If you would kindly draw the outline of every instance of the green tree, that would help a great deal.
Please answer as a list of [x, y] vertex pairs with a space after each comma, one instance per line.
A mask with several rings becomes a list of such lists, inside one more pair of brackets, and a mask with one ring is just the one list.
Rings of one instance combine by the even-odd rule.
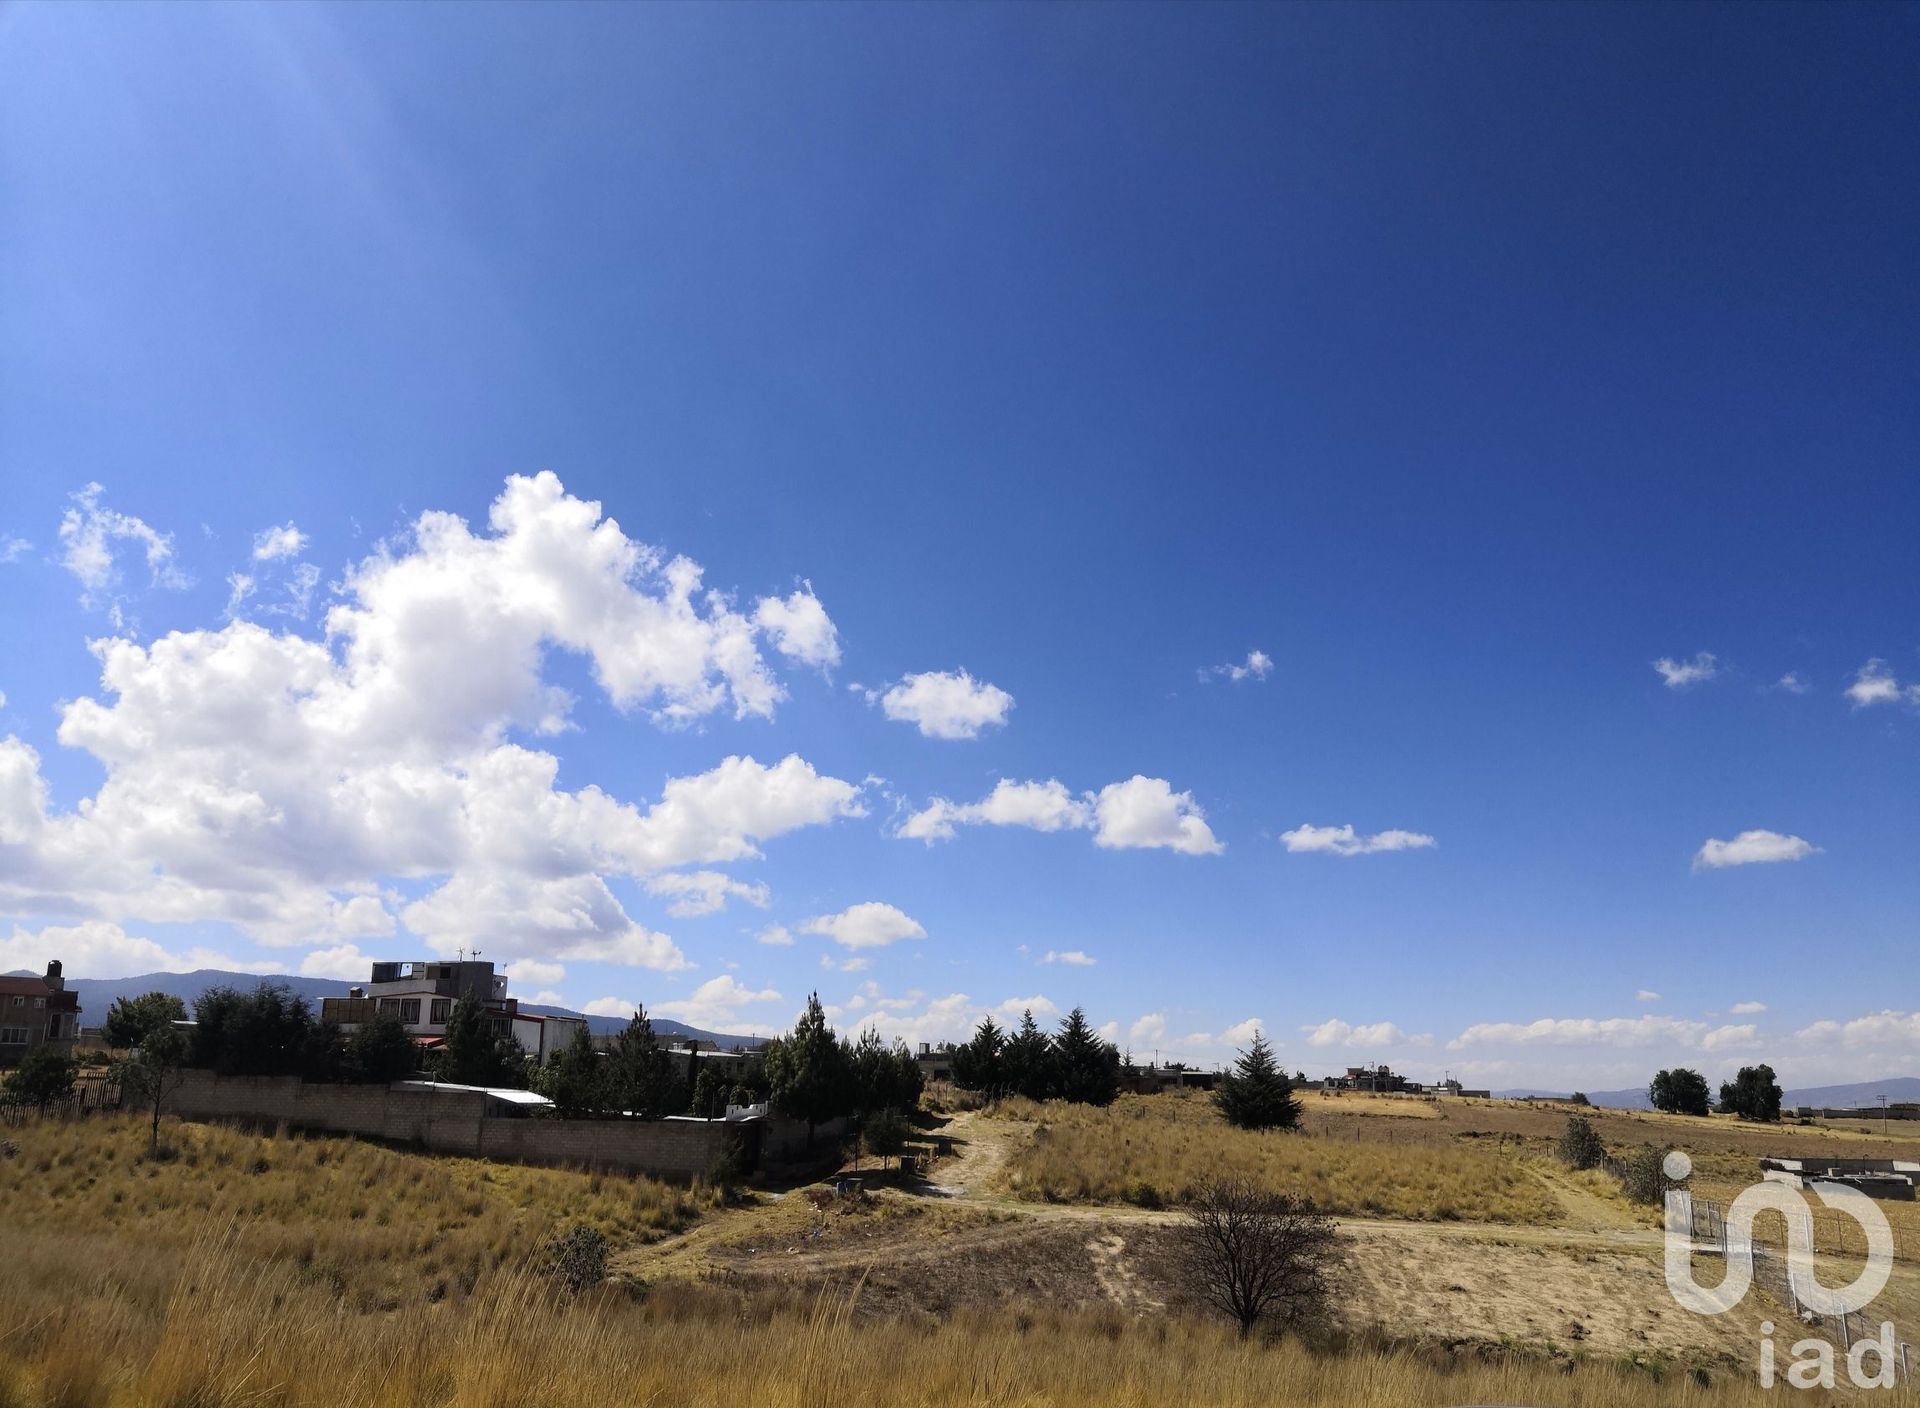
[[863, 1032], [847, 1053], [853, 1082], [853, 1107], [862, 1114], [889, 1109], [901, 1112], [917, 1109], [924, 1082], [919, 1066], [904, 1043], [896, 1040], [890, 1046], [870, 1028]]
[[898, 1156], [904, 1151], [909, 1132], [907, 1123], [898, 1110], [882, 1109], [866, 1117], [862, 1130], [862, 1143], [867, 1152], [881, 1159], [884, 1170], [886, 1158]]
[[494, 1021], [483, 1003], [471, 990], [458, 997], [450, 1014], [437, 1068], [439, 1076], [450, 1083], [495, 1087], [523, 1087], [527, 1084], [526, 1056], [505, 1022]]
[[607, 1084], [603, 1061], [585, 1025], [576, 1026], [572, 1040], [536, 1074], [535, 1088], [552, 1101], [562, 1116], [572, 1118], [591, 1118], [606, 1108]]
[[186, 1019], [187, 1009], [182, 1000], [173, 994], [161, 992], [152, 992], [138, 996], [117, 998], [111, 1005], [104, 1026], [104, 1036], [111, 1049], [124, 1050], [136, 1047], [151, 1029]]
[[228, 986], [209, 989], [194, 1004], [195, 1023], [190, 1041], [188, 1063], [224, 1075], [302, 1075], [310, 1064], [314, 1022], [309, 1002], [282, 985], [263, 984], [248, 994]]
[[1103, 1106], [1111, 1104], [1118, 1092], [1119, 1054], [1116, 1047], [1099, 1036], [1089, 1025], [1082, 1009], [1077, 1007], [1071, 1011], [1053, 1040], [1054, 1065], [1056, 1077], [1055, 1093], [1061, 1098], [1072, 1102]]
[[1744, 1120], [1759, 1122], [1776, 1122], [1780, 1119], [1782, 1092], [1769, 1065], [1740, 1068], [1734, 1081], [1722, 1083], [1720, 1090], [1720, 1107], [1723, 1113], [1731, 1113]]
[[1648, 1094], [1654, 1109], [1665, 1112], [1705, 1117], [1710, 1113], [1710, 1093], [1706, 1078], [1700, 1072], [1686, 1068], [1674, 1068], [1657, 1071], [1650, 1084]]
[[792, 1032], [771, 1049], [766, 1061], [773, 1107], [779, 1112], [807, 1123], [809, 1145], [818, 1124], [851, 1112], [853, 1094], [846, 1049], [828, 1023], [817, 993], [812, 993]]
[[6, 1089], [23, 1103], [32, 1105], [43, 1111], [50, 1105], [71, 1097], [77, 1067], [75, 1062], [56, 1047], [41, 1045], [29, 1050], [20, 1063], [6, 1078]]
[[1036, 1101], [1043, 1101], [1055, 1094], [1058, 1081], [1054, 1049], [1047, 1036], [1039, 1027], [1031, 1010], [1023, 1011], [1021, 1025], [1006, 1039], [1003, 1052], [1004, 1085], [1007, 1090]]
[[401, 1079], [417, 1070], [419, 1049], [397, 1014], [379, 1011], [370, 1021], [360, 1024], [346, 1041], [345, 1069], [348, 1079], [365, 1083], [386, 1083]]
[[626, 1027], [616, 1037], [607, 1064], [608, 1106], [643, 1119], [660, 1119], [676, 1110], [680, 1085], [673, 1075], [671, 1059], [658, 1040], [643, 1008], [636, 1008]]
[[703, 1062], [695, 1082], [692, 1100], [692, 1113], [704, 1118], [713, 1119], [724, 1116], [726, 1106], [731, 1096], [732, 1086], [730, 1073], [720, 1069], [717, 1063]]
[[157, 1153], [159, 1120], [166, 1095], [177, 1089], [183, 1077], [182, 1072], [190, 1057], [189, 1040], [179, 1028], [168, 1025], [152, 1030], [119, 1069], [122, 1092], [139, 1100], [151, 1110], [150, 1153]]
[[864, 1115], [886, 1108], [891, 1102], [893, 1072], [889, 1048], [877, 1032], [867, 1027], [848, 1050], [848, 1061], [851, 1077], [854, 1109]]
[[1277, 1065], [1262, 1032], [1256, 1031], [1250, 1048], [1240, 1054], [1232, 1070], [1223, 1074], [1214, 1095], [1215, 1106], [1230, 1123], [1245, 1129], [1296, 1128], [1301, 1112], [1301, 1106], [1284, 1071]]
[[955, 1050], [952, 1065], [954, 1083], [962, 1089], [996, 1095], [1005, 1089], [1004, 1035], [991, 1016], [982, 1019], [971, 1039]]

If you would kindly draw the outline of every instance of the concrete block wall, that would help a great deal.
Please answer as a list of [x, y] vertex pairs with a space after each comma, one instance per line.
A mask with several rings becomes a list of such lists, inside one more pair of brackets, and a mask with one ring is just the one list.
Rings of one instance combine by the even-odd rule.
[[186, 1119], [242, 1121], [253, 1124], [362, 1135], [397, 1142], [410, 1142], [438, 1152], [533, 1164], [569, 1164], [614, 1169], [673, 1179], [689, 1179], [705, 1173], [726, 1150], [740, 1144], [745, 1168], [757, 1165], [758, 1127], [699, 1121], [591, 1121], [486, 1115], [487, 1097], [478, 1093], [400, 1089], [381, 1085], [310, 1085], [291, 1077], [223, 1077], [191, 1070], [166, 1101], [165, 1110]]

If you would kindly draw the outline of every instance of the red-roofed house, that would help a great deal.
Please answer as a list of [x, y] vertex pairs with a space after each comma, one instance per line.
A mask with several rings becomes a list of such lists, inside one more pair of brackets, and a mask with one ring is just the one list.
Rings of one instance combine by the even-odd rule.
[[43, 1045], [55, 1045], [67, 1053], [78, 1038], [80, 1009], [77, 994], [66, 991], [59, 960], [50, 961], [45, 977], [0, 977], [0, 1069], [18, 1065], [29, 1051]]

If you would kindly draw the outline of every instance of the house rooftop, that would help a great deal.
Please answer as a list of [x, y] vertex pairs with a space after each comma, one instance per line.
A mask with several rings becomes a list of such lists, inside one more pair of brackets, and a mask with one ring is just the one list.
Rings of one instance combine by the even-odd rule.
[[425, 1080], [407, 1080], [394, 1083], [397, 1088], [424, 1091], [458, 1093], [481, 1093], [508, 1103], [532, 1107], [548, 1106], [552, 1103], [549, 1099], [532, 1091], [514, 1088], [486, 1087]]

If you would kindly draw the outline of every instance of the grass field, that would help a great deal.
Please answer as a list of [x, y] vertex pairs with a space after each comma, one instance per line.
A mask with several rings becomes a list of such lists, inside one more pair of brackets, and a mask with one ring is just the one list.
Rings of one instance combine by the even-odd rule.
[[[1178, 1404], [1428, 1408], [1471, 1402], [1614, 1408], [1774, 1402], [1718, 1362], [1696, 1371], [1685, 1355], [1566, 1352], [1549, 1359], [1533, 1348], [1377, 1341], [1243, 1343], [1212, 1319], [1059, 1301], [965, 1306], [939, 1317], [898, 1317], [870, 1304], [863, 1241], [874, 1232], [874, 1250], [936, 1246], [971, 1221], [982, 1237], [1026, 1238], [1008, 1214], [927, 1204], [843, 1230], [843, 1276], [828, 1290], [749, 1292], [699, 1277], [611, 1284], [571, 1298], [537, 1268], [547, 1238], [576, 1219], [602, 1227], [620, 1248], [659, 1242], [651, 1257], [671, 1257], [680, 1228], [740, 1252], [742, 1241], [778, 1259], [806, 1219], [796, 1198], [733, 1211], [708, 1195], [650, 1182], [406, 1153], [340, 1139], [260, 1136], [217, 1127], [167, 1126], [173, 1158], [148, 1160], [142, 1122], [110, 1117], [11, 1129], [18, 1155], [0, 1161], [5, 1273], [0, 1279], [0, 1408], [203, 1408], [266, 1404], [279, 1408], [515, 1408], [519, 1405], [756, 1405], [767, 1408], [1020, 1404], [1081, 1408]], [[1188, 1116], [1116, 1116], [1164, 1141], [1164, 1129], [1193, 1134]], [[1380, 1152], [1382, 1147], [1303, 1138], [1296, 1149]], [[1097, 1222], [1046, 1224], [1052, 1236], [1103, 1236]], [[1534, 1253], [1501, 1246], [1517, 1266]]]
[[643, 1178], [585, 1175], [451, 1158], [424, 1158], [342, 1138], [251, 1134], [218, 1126], [167, 1125], [167, 1158], [150, 1159], [135, 1117], [33, 1123], [11, 1134], [21, 1153], [0, 1161], [0, 1204], [13, 1228], [28, 1228], [83, 1258], [97, 1245], [103, 1258], [147, 1255], [171, 1266], [188, 1247], [229, 1231], [238, 1253], [252, 1260], [288, 1263], [364, 1308], [392, 1309], [411, 1301], [463, 1294], [484, 1272], [509, 1264], [564, 1223], [588, 1222], [619, 1242], [642, 1239], [681, 1229], [712, 1203], [712, 1196]]
[[[1104, 1202], [1181, 1201], [1187, 1191], [1214, 1177], [1239, 1176], [1302, 1195], [1321, 1209], [1339, 1215], [1420, 1220], [1544, 1224], [1557, 1220], [1560, 1202], [1514, 1155], [1428, 1137], [1429, 1118], [1409, 1119], [1410, 1138], [1394, 1141], [1377, 1132], [1365, 1138], [1246, 1132], [1225, 1125], [1206, 1097], [1196, 1094], [1127, 1095], [1105, 1108], [1012, 1100], [999, 1103], [996, 1114], [1033, 1124], [1033, 1136], [1008, 1162], [1005, 1175], [1010, 1189], [1026, 1197]], [[1368, 1115], [1369, 1123], [1385, 1127], [1390, 1120]]]

